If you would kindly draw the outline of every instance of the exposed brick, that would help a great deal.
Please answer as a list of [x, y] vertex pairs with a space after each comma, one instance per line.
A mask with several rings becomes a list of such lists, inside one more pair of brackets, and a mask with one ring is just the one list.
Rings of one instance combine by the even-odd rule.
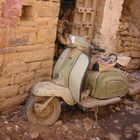
[[10, 39], [9, 42], [9, 46], [15, 46], [28, 45], [28, 37], [29, 36], [25, 35], [24, 36], [16, 38]]
[[45, 28], [39, 28], [38, 32], [37, 33], [37, 42], [40, 43], [45, 42], [48, 35], [50, 38], [50, 34], [49, 31]]
[[27, 70], [31, 71], [36, 70], [41, 68], [41, 62], [34, 62], [29, 64], [29, 69]]
[[23, 5], [30, 5], [34, 4], [35, 0], [23, 0]]
[[15, 61], [15, 60], [19, 60], [25, 62], [33, 62], [43, 60], [49, 59], [53, 58], [54, 52], [54, 48], [50, 48], [50, 49], [43, 50], [39, 50], [28, 52], [15, 53], [7, 54], [4, 55], [4, 59], [3, 61], [4, 65], [8, 65], [6, 64], [11, 63]]
[[19, 95], [20, 95], [24, 94], [25, 90], [25, 86], [24, 85], [20, 87], [19, 91]]
[[15, 48], [13, 47], [3, 47], [5, 48], [0, 48], [0, 54], [12, 53], [16, 52]]
[[48, 28], [48, 29], [46, 38], [49, 43], [54, 43], [56, 39], [56, 32], [57, 34], [56, 28], [53, 28], [52, 27]]
[[42, 50], [49, 48], [50, 47], [40, 44], [36, 44], [34, 45], [22, 46], [18, 46], [15, 48], [17, 52], [24, 52], [29, 51]]
[[31, 45], [36, 43], [37, 35], [37, 33], [35, 32], [33, 33], [29, 33], [28, 44]]
[[1, 77], [0, 78], [0, 87], [5, 87], [9, 85], [11, 81], [11, 78]]
[[0, 55], [0, 68], [2, 66], [3, 62], [3, 55]]
[[24, 53], [26, 52], [20, 53], [18, 58], [26, 62], [33, 62], [43, 60], [45, 60], [53, 57], [54, 51], [54, 49], [51, 49], [47, 50], [41, 50], [29, 52]]
[[11, 75], [16, 74], [27, 71], [28, 69], [28, 65], [26, 63], [19, 61], [15, 61], [12, 63], [8, 64], [6, 68], [3, 69], [2, 74], [3, 75]]
[[35, 78], [43, 76], [47, 76], [45, 77], [50, 76], [51, 76], [52, 72], [52, 67], [48, 67], [48, 68], [41, 69], [36, 71], [35, 76]]
[[26, 82], [32, 80], [34, 76], [34, 72], [29, 72], [25, 73], [21, 73], [16, 76], [15, 80], [15, 84], [18, 84]]
[[17, 27], [16, 30], [18, 33], [23, 32], [24, 33], [28, 33], [37, 32], [38, 28], [39, 27], [35, 27], [35, 23], [33, 22], [32, 21], [33, 26], [29, 26], [23, 25], [21, 25], [26, 23], [27, 22], [22, 22], [21, 21], [20, 26]]
[[0, 102], [0, 112], [3, 112], [11, 109], [18, 106], [25, 101], [25, 100], [28, 96], [28, 94], [22, 94], [24, 95], [19, 95], [3, 100], [5, 101]]
[[35, 20], [35, 22], [36, 22], [38, 26], [48, 26], [49, 22], [50, 22], [50, 18], [43, 17], [39, 18], [41, 17], [37, 17]]
[[42, 68], [52, 67], [54, 62], [53, 63], [53, 59], [52, 61], [50, 60], [46, 60], [48, 61], [43, 61], [42, 64]]
[[0, 88], [0, 98], [8, 98], [14, 96], [16, 96], [18, 94], [19, 90], [19, 86], [17, 85], [12, 85], [14, 86], [9, 86], [4, 88]]
[[48, 81], [50, 79], [47, 77], [38, 77], [40, 78], [33, 79], [31, 82], [26, 85], [25, 90], [27, 91], [31, 90], [32, 87], [37, 83], [43, 81]]
[[130, 53], [132, 57], [136, 58], [140, 58], [140, 51], [131, 51]]

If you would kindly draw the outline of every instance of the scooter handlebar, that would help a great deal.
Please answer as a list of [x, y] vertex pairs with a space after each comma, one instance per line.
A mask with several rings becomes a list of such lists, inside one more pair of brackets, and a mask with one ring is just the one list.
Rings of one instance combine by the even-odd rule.
[[105, 49], [99, 48], [95, 46], [91, 45], [90, 47], [94, 50], [104, 53], [105, 53]]

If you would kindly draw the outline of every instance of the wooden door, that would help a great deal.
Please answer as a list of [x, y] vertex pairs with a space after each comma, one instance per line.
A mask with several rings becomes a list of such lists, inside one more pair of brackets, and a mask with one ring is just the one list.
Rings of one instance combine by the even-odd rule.
[[71, 32], [72, 34], [81, 36], [85, 37], [92, 38], [93, 34], [95, 19], [96, 14], [97, 0], [78, 0], [76, 1], [76, 5], [73, 21], [72, 32]]

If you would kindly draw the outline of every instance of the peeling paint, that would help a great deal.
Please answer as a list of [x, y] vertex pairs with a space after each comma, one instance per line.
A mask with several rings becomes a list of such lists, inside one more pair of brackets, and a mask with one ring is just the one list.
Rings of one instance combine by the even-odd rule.
[[8, 26], [12, 27], [16, 25], [21, 14], [22, 8], [22, 0], [4, 0], [6, 1], [2, 2], [1, 6], [1, 10], [0, 25], [3, 26]]

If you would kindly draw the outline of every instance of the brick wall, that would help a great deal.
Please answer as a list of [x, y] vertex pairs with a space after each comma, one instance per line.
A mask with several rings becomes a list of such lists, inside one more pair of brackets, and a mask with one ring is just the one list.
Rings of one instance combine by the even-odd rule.
[[11, 27], [9, 26], [0, 28], [0, 33], [1, 37], [0, 42], [0, 111], [4, 111], [14, 107], [18, 105], [24, 101], [28, 94], [31, 88], [36, 82], [44, 80], [50, 80], [52, 72], [53, 58], [55, 46], [54, 41], [55, 43], [56, 35], [57, 25], [59, 10], [59, 0], [45, 0], [47, 1], [39, 0], [25, 0], [22, 5], [22, 9], [17, 23], [15, 27]]

